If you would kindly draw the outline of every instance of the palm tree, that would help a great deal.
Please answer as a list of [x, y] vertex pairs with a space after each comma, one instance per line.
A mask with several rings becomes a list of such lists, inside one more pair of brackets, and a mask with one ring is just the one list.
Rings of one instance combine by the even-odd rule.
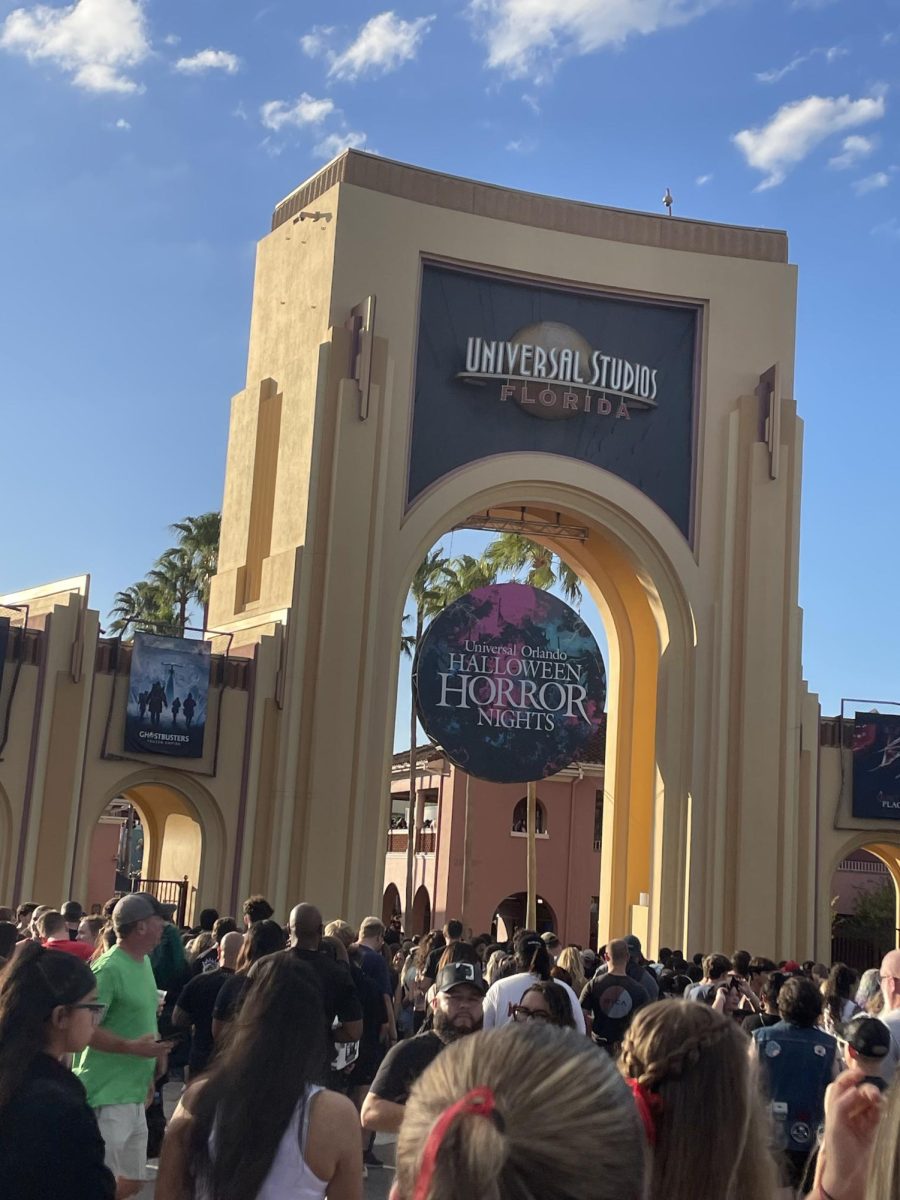
[[[414, 633], [402, 636], [401, 643], [403, 652], [413, 658], [421, 641], [426, 623], [445, 607], [450, 563], [441, 548], [437, 547], [426, 555], [413, 577], [409, 595], [413, 608], [411, 616], [414, 623]], [[416, 730], [417, 726], [415, 684], [411, 673], [410, 752], [410, 784], [407, 825], [408, 829], [407, 870], [404, 918], [408, 930], [412, 915], [418, 792], [416, 770]]]
[[210, 584], [212, 577], [216, 574], [220, 536], [221, 514], [213, 511], [194, 517], [189, 516], [170, 526], [170, 532], [177, 535], [177, 548], [187, 554], [190, 559], [193, 578], [193, 598], [202, 608], [204, 629], [206, 627], [208, 616]]
[[442, 606], [447, 606], [467, 593], [496, 583], [498, 571], [484, 556], [477, 558], [471, 555], [464, 554], [449, 561], [446, 566], [445, 582], [442, 593]]
[[180, 547], [174, 547], [164, 552], [157, 561], [156, 565], [147, 573], [147, 579], [158, 587], [176, 611], [176, 618], [173, 625], [179, 636], [183, 634], [187, 621], [188, 608], [195, 594], [195, 578], [193, 564], [190, 554]]
[[110, 625], [110, 632], [124, 634], [133, 623], [145, 623], [153, 625], [171, 626], [175, 620], [175, 613], [171, 601], [158, 584], [146, 580], [142, 580], [116, 593], [109, 615], [115, 618]]
[[490, 543], [485, 552], [484, 559], [494, 570], [496, 575], [509, 575], [531, 586], [549, 590], [555, 586], [559, 588], [566, 599], [577, 606], [582, 598], [582, 586], [578, 575], [567, 563], [545, 547], [517, 533], [503, 533]]

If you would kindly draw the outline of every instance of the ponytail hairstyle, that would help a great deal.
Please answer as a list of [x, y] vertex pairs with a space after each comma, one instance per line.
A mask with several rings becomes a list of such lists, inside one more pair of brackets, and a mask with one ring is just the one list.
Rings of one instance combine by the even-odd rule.
[[414, 1085], [407, 1104], [397, 1146], [397, 1189], [402, 1200], [456, 1200], [463, 1195], [489, 1200], [638, 1200], [644, 1196], [645, 1152], [637, 1110], [609, 1057], [599, 1052], [587, 1038], [575, 1037], [565, 1029], [507, 1025], [499, 1029], [468, 1035], [445, 1048]]
[[514, 939], [514, 955], [517, 967], [520, 972], [527, 972], [538, 975], [541, 980], [547, 980], [551, 978], [551, 972], [552, 962], [546, 946], [537, 931], [521, 930], [516, 935]]
[[623, 1040], [620, 1066], [648, 1123], [648, 1139], [653, 1147], [650, 1194], [673, 1200], [696, 1200], [698, 1178], [704, 1182], [704, 1194], [723, 1200], [769, 1200], [777, 1191], [776, 1165], [769, 1150], [768, 1124], [745, 1034], [731, 1020], [704, 1004], [663, 1002], [649, 1005], [637, 1013]]
[[24, 947], [0, 974], [0, 1122], [4, 1109], [13, 1101], [24, 1082], [35, 1058], [44, 1051], [48, 1034], [47, 1023], [56, 1007], [75, 1005], [95, 990], [96, 980], [90, 968], [75, 956], [55, 950], [46, 950], [36, 942]]
[[474, 947], [469, 943], [461, 941], [456, 941], [447, 945], [443, 951], [439, 960], [437, 970], [441, 970], [446, 966], [461, 962], [480, 967], [481, 962]]
[[280, 925], [272, 919], [263, 919], [251, 924], [246, 934], [237, 959], [236, 968], [238, 972], [246, 973], [254, 962], [266, 956], [285, 949], [285, 934]]
[[843, 1024], [843, 1009], [846, 1001], [854, 999], [859, 978], [856, 971], [842, 963], [836, 963], [831, 968], [826, 983], [822, 986], [823, 1004], [823, 1011], [830, 1019], [831, 1031], [840, 1031]]
[[564, 948], [557, 959], [557, 967], [567, 972], [571, 981], [571, 985], [577, 996], [580, 996], [587, 982], [581, 953], [575, 946], [569, 945]]

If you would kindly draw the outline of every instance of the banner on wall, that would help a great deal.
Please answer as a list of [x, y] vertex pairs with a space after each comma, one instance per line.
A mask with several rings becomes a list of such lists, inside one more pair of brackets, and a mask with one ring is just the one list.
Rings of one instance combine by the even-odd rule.
[[852, 747], [853, 766], [852, 787], [852, 811], [854, 817], [884, 820], [900, 820], [900, 714], [883, 714], [856, 712]]
[[606, 676], [600, 649], [586, 624], [572, 607], [548, 592], [519, 583], [504, 583], [472, 591], [443, 610], [429, 626], [415, 658], [414, 681], [418, 717], [424, 729], [456, 765], [474, 777], [501, 783], [537, 781], [570, 765], [599, 729], [606, 697]]
[[135, 753], [150, 753], [182, 758], [201, 758], [203, 753], [210, 671], [210, 642], [138, 632], [133, 643], [124, 739], [125, 751]]

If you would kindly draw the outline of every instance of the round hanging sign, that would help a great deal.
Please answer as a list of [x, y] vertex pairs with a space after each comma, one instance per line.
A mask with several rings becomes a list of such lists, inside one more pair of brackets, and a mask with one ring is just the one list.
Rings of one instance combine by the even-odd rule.
[[447, 607], [433, 620], [421, 641], [413, 669], [417, 712], [423, 728], [453, 763], [476, 778], [503, 783], [537, 781], [570, 765], [598, 729], [606, 700], [606, 677], [602, 657], [594, 636], [574, 609], [551, 593], [519, 583], [505, 583], [474, 590]]

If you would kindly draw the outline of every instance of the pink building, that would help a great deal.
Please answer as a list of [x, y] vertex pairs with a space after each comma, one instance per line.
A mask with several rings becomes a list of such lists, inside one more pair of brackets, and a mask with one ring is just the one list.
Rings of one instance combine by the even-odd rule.
[[[524, 924], [526, 876], [525, 784], [502, 785], [471, 778], [448, 761], [438, 747], [416, 748], [419, 806], [412, 920], [403, 923], [414, 934], [438, 927], [447, 919], [460, 916], [473, 933], [494, 932], [502, 939]], [[585, 946], [596, 944], [604, 788], [605, 724], [580, 761], [537, 785], [537, 880], [539, 929], [556, 931], [562, 940]], [[406, 824], [410, 785], [410, 755], [406, 751], [394, 755], [391, 784], [392, 806], [391, 827], [386, 836], [384, 918], [401, 912], [405, 895], [408, 834]], [[466, 796], [468, 783], [468, 850], [466, 854]]]
[[853, 914], [855, 902], [861, 894], [871, 892], [892, 882], [890, 873], [886, 865], [879, 859], [865, 850], [857, 850], [850, 854], [840, 862], [832, 878], [831, 891], [831, 901], [834, 914], [848, 916]]

